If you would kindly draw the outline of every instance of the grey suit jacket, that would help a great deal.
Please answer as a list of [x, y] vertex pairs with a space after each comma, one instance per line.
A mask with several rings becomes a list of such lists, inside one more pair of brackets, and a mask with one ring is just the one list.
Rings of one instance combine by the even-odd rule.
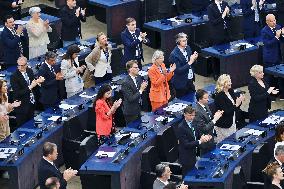
[[153, 189], [163, 189], [166, 185], [163, 183], [158, 179], [156, 179], [153, 184]]
[[196, 103], [196, 108], [195, 106], [196, 114], [196, 115], [192, 123], [193, 127], [201, 134], [199, 135], [206, 135], [208, 134], [212, 136], [212, 138], [209, 142], [201, 144], [199, 147], [200, 147], [201, 151], [203, 150], [207, 151], [207, 149], [211, 149], [214, 145], [214, 139], [213, 135], [214, 123], [212, 122], [213, 116], [211, 111], [210, 110], [208, 105], [204, 105], [206, 106], [206, 108], [211, 116], [211, 119], [208, 115], [202, 106], [198, 103]]

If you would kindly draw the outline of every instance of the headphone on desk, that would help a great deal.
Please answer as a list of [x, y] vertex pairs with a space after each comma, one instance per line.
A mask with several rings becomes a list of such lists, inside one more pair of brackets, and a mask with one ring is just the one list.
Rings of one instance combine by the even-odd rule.
[[187, 40], [188, 38], [187, 34], [186, 34], [182, 32], [180, 33], [178, 33], [175, 37], [175, 41], [177, 45], [180, 45], [180, 39], [186, 37]]

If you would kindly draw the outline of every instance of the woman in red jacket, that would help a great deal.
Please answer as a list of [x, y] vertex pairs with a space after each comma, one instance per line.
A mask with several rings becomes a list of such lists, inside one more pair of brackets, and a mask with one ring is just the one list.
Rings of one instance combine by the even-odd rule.
[[153, 111], [154, 111], [163, 105], [167, 103], [171, 96], [170, 93], [168, 81], [171, 79], [174, 74], [174, 70], [176, 69], [176, 65], [174, 64], [170, 66], [170, 69], [168, 73], [164, 63], [164, 56], [162, 51], [158, 50], [156, 51], [155, 51], [152, 57], [152, 62], [153, 64], [148, 71], [148, 73], [151, 83], [151, 85], [149, 97], [151, 102], [152, 110]]
[[111, 134], [113, 125], [113, 115], [122, 102], [122, 100], [120, 99], [114, 102], [112, 102], [111, 97], [112, 93], [112, 89], [110, 85], [102, 85], [99, 90], [93, 105], [94, 110], [96, 113], [96, 132], [98, 136], [98, 137], [103, 136], [108, 136]]

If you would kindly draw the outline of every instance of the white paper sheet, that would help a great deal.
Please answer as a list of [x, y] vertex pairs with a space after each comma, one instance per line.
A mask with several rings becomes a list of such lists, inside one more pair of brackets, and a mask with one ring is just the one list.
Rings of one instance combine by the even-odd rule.
[[59, 108], [60, 108], [64, 110], [72, 109], [76, 107], [77, 105], [61, 104], [60, 103]]
[[111, 158], [115, 156], [114, 155], [117, 153], [115, 152], [108, 152], [102, 151], [98, 151], [96, 155], [94, 156], [98, 156], [97, 157], [102, 155], [106, 155], [105, 154], [109, 157]]
[[[60, 118], [62, 116], [52, 116], [47, 119], [47, 120], [52, 121], [57, 121], [59, 117]], [[62, 117], [62, 121], [66, 120], [68, 118], [66, 117]]]
[[98, 94], [95, 94], [91, 96], [86, 94], [86, 92], [81, 93], [79, 96], [85, 98], [93, 98]]
[[250, 48], [254, 46], [254, 45], [248, 43], [242, 42], [240, 43], [238, 43], [234, 46], [238, 47], [242, 45], [246, 45], [246, 48]]
[[257, 136], [260, 136], [264, 131], [257, 130], [253, 129], [250, 129], [245, 132], [244, 133]]
[[187, 104], [181, 103], [177, 103], [173, 104], [163, 109], [166, 111], [173, 112], [173, 113], [178, 112], [182, 110], [188, 106]]
[[241, 146], [239, 145], [224, 144], [219, 148], [223, 150], [228, 150], [232, 151], [239, 150]]
[[277, 124], [284, 120], [284, 117], [283, 117], [276, 115], [272, 115], [270, 116], [263, 121], [261, 122], [264, 124], [269, 124], [267, 125], [272, 124]]

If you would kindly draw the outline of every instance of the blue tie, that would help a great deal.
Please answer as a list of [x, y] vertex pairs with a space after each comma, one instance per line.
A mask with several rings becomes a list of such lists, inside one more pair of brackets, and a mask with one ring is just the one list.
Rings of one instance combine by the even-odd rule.
[[[25, 79], [28, 85], [30, 85], [30, 80], [26, 71], [23, 75], [24, 75], [24, 79]], [[33, 105], [35, 103], [35, 99], [33, 94], [34, 93], [30, 92], [30, 101]]]

